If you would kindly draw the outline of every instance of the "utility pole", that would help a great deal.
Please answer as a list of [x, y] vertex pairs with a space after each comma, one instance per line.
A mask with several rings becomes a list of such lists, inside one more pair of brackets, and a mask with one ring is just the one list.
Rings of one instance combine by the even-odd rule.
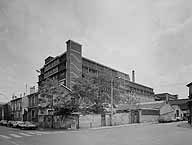
[[113, 81], [114, 81], [112, 77], [111, 82], [111, 110], [110, 123], [111, 127], [113, 124], [113, 120], [112, 122], [113, 118]]
[[119, 79], [121, 78], [117, 76], [113, 77], [111, 72], [111, 109], [110, 120], [110, 124], [112, 127], [113, 123], [113, 110], [114, 110], [113, 106], [114, 98], [113, 100], [114, 93], [113, 95], [114, 89], [114, 82], [115, 78], [118, 79]]
[[53, 105], [53, 96], [52, 94], [51, 106], [52, 112], [51, 116], [52, 114], [52, 128], [54, 128], [53, 124], [54, 122], [54, 118]]

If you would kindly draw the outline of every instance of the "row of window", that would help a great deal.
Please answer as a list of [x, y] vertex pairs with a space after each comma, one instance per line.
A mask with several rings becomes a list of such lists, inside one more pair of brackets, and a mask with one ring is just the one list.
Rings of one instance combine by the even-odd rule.
[[45, 66], [44, 71], [45, 72], [52, 68], [53, 67], [54, 67], [59, 64], [59, 59], [57, 59], [55, 60], [49, 64]]
[[33, 96], [29, 98], [29, 105], [30, 107], [35, 106], [38, 104], [38, 96]]
[[56, 68], [52, 69], [46, 73], [44, 75], [44, 79], [47, 78], [52, 75], [58, 72], [58, 67], [54, 67]]
[[12, 110], [12, 111], [21, 110], [22, 108], [21, 101], [17, 102], [14, 102], [11, 104], [12, 108], [11, 106]]
[[96, 70], [92, 72], [98, 71], [99, 72], [103, 72], [101, 73], [106, 72], [111, 73], [111, 70], [113, 75], [113, 76], [117, 76], [117, 73], [119, 77], [120, 76], [122, 78], [126, 78], [124, 79], [130, 80], [129, 75], [124, 73], [113, 70], [112, 69], [107, 67], [108, 66], [105, 66], [92, 62], [88, 60], [83, 60], [83, 68], [86, 70], [88, 70], [88, 68], [91, 69]]
[[15, 112], [14, 114], [14, 118], [15, 120], [20, 119], [21, 119], [22, 115], [21, 112]]
[[128, 91], [132, 92], [145, 95], [153, 95], [153, 92], [150, 92], [142, 89], [131, 87], [130, 86], [126, 84], [125, 87], [131, 89], [127, 91], [130, 92]]

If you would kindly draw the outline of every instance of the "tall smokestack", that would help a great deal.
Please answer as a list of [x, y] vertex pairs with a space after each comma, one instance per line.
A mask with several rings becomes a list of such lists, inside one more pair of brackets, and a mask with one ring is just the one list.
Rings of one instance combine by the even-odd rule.
[[132, 82], [135, 82], [135, 71], [133, 69], [132, 74]]

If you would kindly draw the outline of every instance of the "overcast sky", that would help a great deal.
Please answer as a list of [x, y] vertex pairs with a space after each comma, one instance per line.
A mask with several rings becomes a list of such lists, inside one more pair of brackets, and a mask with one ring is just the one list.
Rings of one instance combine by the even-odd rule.
[[[17, 95], [25, 91], [25, 83], [29, 87], [35, 85], [38, 80], [36, 69], [39, 69], [43, 64], [46, 57], [50, 55], [55, 56], [60, 54], [66, 51], [66, 42], [69, 38], [82, 44], [83, 51], [83, 55], [98, 62], [122, 71], [131, 75], [131, 71], [134, 69], [136, 73], [136, 82], [154, 88], [155, 93], [167, 92], [174, 94], [178, 94], [180, 98], [186, 98], [188, 94], [188, 90], [186, 84], [192, 81], [192, 65], [190, 60], [192, 52], [192, 0], [53, 0], [0, 0], [0, 93], [3, 93], [10, 98], [13, 93]], [[0, 96], [0, 101], [6, 101], [6, 97]]]

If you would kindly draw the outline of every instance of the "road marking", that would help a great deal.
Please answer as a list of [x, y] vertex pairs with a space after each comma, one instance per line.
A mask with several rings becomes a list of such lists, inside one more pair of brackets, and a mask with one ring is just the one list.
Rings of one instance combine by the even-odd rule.
[[51, 132], [39, 132], [42, 134], [51, 134]]
[[43, 133], [39, 131], [35, 131], [35, 134], [40, 135], [44, 134]]
[[26, 133], [34, 135], [37, 133], [27, 131]]
[[16, 143], [16, 142], [9, 140], [5, 140], [8, 142], [14, 145], [21, 145]]
[[34, 132], [27, 132], [28, 134], [37, 135], [42, 135], [42, 134]]
[[6, 139], [10, 139], [12, 138], [4, 135], [0, 135], [0, 137], [2, 137]]
[[27, 136], [33, 136], [25, 133], [24, 133], [19, 133], [20, 135]]
[[16, 138], [20, 138], [23, 137], [16, 134], [9, 134], [9, 135], [14, 137]]

